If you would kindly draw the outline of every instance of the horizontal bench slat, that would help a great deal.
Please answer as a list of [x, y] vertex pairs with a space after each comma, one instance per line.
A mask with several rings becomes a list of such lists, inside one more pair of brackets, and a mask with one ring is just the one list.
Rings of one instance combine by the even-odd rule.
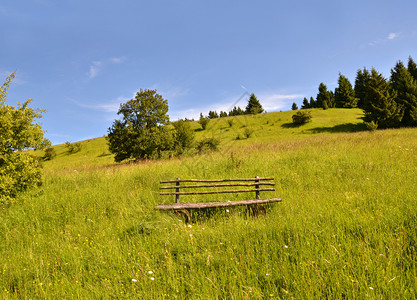
[[154, 209], [165, 210], [175, 210], [188, 209], [203, 208], [222, 207], [226, 207], [246, 205], [261, 204], [271, 203], [276, 202], [282, 202], [281, 198], [272, 198], [268, 199], [253, 199], [238, 201], [222, 202], [190, 203], [166, 203], [160, 204]]
[[250, 178], [230, 179], [186, 179], [174, 180], [164, 181], [160, 181], [161, 185], [163, 183], [167, 183], [186, 182], [219, 182], [238, 181], [253, 181], [270, 180], [274, 180], [274, 177], [260, 177], [258, 178]]
[[160, 195], [195, 195], [212, 194], [231, 193], [249, 192], [264, 191], [275, 191], [275, 188], [261, 188], [257, 189], [247, 189], [233, 190], [213, 191], [190, 192], [161, 192]]
[[190, 188], [194, 188], [213, 187], [219, 187], [238, 186], [254, 186], [261, 185], [274, 186], [275, 184], [276, 183], [264, 182], [261, 182], [257, 183], [242, 183], [222, 184], [213, 184], [195, 185], [191, 185], [167, 186], [163, 186], [159, 188], [162, 189], [173, 189]]

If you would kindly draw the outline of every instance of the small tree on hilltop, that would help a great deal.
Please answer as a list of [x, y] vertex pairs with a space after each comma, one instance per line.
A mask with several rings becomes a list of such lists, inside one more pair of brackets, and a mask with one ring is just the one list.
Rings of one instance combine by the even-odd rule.
[[239, 107], [234, 106], [234, 108], [229, 112], [229, 116], [236, 116], [245, 114], [245, 112]]
[[305, 97], [304, 96], [302, 107], [301, 105], [301, 109], [306, 109], [311, 108], [310, 104], [307, 98]]
[[309, 101], [310, 108], [317, 108], [317, 101], [312, 97], [310, 97], [310, 103]]
[[316, 101], [316, 107], [325, 109], [334, 107], [334, 97], [332, 92], [327, 90], [327, 86], [323, 83], [320, 83], [319, 88], [319, 93], [317, 94]]
[[30, 108], [29, 104], [33, 100], [29, 99], [22, 104], [18, 103], [17, 107], [7, 105], [6, 102], [7, 91], [11, 82], [15, 78], [15, 73], [7, 77], [5, 83], [0, 88], [0, 203], [8, 203], [18, 196], [19, 193], [29, 188], [39, 186], [42, 182], [42, 169], [38, 160], [31, 156], [29, 152], [23, 150], [28, 149], [41, 149], [50, 145], [49, 140], [45, 139], [43, 135], [44, 133], [39, 123], [34, 123], [34, 120], [42, 117], [43, 110]]
[[351, 84], [347, 78], [341, 74], [339, 74], [338, 85], [338, 86], [335, 91], [335, 101], [336, 107], [341, 108], [353, 108], [357, 107], [358, 98], [355, 97], [355, 93]]
[[168, 107], [168, 103], [156, 90], [140, 89], [135, 98], [121, 104], [118, 114], [122, 116], [122, 120], [115, 120], [112, 126], [108, 130], [109, 133], [107, 137], [110, 152], [115, 153], [115, 161], [118, 162], [128, 159], [132, 159], [136, 160], [142, 158], [161, 157], [162, 152], [173, 149], [173, 138], [172, 133], [163, 126], [169, 124]]
[[294, 101], [292, 105], [292, 110], [298, 110], [298, 107], [296, 103]]
[[204, 117], [201, 112], [199, 122], [202, 127], [203, 131], [204, 130], [207, 128], [208, 124], [210, 121], [211, 120], [207, 117]]
[[245, 112], [247, 114], [255, 114], [262, 113], [264, 110], [262, 106], [256, 96], [252, 93], [250, 96], [248, 103], [246, 107]]

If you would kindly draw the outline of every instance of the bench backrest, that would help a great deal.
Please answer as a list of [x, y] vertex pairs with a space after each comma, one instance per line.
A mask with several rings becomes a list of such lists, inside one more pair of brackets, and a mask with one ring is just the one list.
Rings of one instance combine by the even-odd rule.
[[[179, 203], [179, 199], [180, 195], [197, 195], [212, 194], [235, 193], [255, 192], [256, 199], [260, 199], [260, 191], [275, 191], [275, 187], [264, 187], [267, 186], [274, 186], [273, 177], [260, 177], [256, 176], [255, 178], [227, 179], [183, 179], [177, 178], [176, 180], [160, 181], [160, 184], [174, 184], [176, 185], [161, 186], [160, 189], [163, 190], [175, 189], [175, 192], [160, 192], [160, 195], [175, 195], [176, 203]], [[217, 188], [223, 188], [222, 190], [218, 190]], [[200, 191], [197, 189], [204, 189], [204, 190]]]

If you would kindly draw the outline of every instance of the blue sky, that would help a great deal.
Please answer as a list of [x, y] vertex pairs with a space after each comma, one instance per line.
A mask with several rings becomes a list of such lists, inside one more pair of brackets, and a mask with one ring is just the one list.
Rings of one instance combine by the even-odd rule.
[[[228, 110], [245, 93], [255, 93], [267, 111], [289, 110], [293, 101], [300, 106], [304, 97], [316, 96], [319, 83], [324, 82], [330, 90], [336, 87], [339, 72], [348, 77], [353, 84], [357, 69], [374, 67], [389, 78], [391, 69], [399, 59], [406, 62], [410, 55], [417, 61], [417, 0], [387, 1], [383, 0], [339, 1], [335, 0], [251, 1], [198, 1], [82, 0], [0, 0], [0, 82], [12, 72], [17, 70], [17, 76], [9, 90], [8, 101], [10, 105], [33, 98], [32, 107], [47, 109], [41, 121], [47, 137], [54, 144], [73, 142], [106, 135], [108, 128], [117, 117], [118, 105], [132, 98], [139, 89], [156, 89], [169, 103], [171, 120], [182, 118], [198, 118], [200, 112], [207, 114], [209, 110]], [[236, 105], [245, 106], [248, 98], [244, 98]]]

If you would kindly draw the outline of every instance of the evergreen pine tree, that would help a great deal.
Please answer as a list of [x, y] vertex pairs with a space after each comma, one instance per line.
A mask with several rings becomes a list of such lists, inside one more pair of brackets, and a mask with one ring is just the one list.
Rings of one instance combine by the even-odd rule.
[[328, 108], [333, 108], [337, 107], [335, 105], [335, 96], [333, 91], [328, 91], [328, 100], [327, 102]]
[[417, 65], [411, 57], [410, 55], [408, 62], [408, 70], [414, 79], [417, 81]]
[[305, 97], [304, 96], [302, 107], [301, 105], [301, 109], [306, 109], [311, 108], [307, 98]]
[[338, 85], [338, 86], [335, 90], [335, 101], [336, 107], [341, 108], [352, 108], [357, 107], [357, 104], [358, 100], [355, 96], [355, 93], [351, 84], [347, 78], [341, 74], [339, 74]]
[[296, 103], [294, 101], [292, 105], [292, 110], [298, 110], [298, 107]]
[[247, 114], [256, 114], [261, 113], [265, 110], [262, 107], [262, 106], [256, 96], [252, 93], [250, 96], [248, 103], [246, 107], [245, 112]]
[[365, 97], [364, 101], [365, 119], [366, 122], [373, 122], [378, 125], [378, 128], [390, 128], [399, 126], [404, 114], [402, 107], [398, 106], [395, 100], [397, 96], [396, 91], [391, 88], [391, 83], [386, 80], [381, 73], [379, 73], [373, 68], [371, 72], [371, 77], [365, 85]]
[[310, 108], [317, 108], [317, 104], [316, 100], [312, 97], [310, 97], [310, 101], [309, 105], [310, 103]]
[[417, 125], [417, 82], [410, 73], [400, 60], [396, 65], [394, 69], [391, 69], [391, 79], [392, 87], [397, 93], [396, 101], [398, 105], [402, 106], [404, 110], [404, 116], [401, 123], [405, 126], [413, 126]]
[[334, 97], [333, 92], [327, 90], [327, 86], [323, 83], [320, 83], [319, 88], [319, 93], [317, 94], [316, 101], [316, 107], [319, 108], [323, 108], [325, 109], [334, 107]]
[[355, 83], [354, 92], [355, 90], [355, 97], [359, 99], [358, 100], [357, 106], [360, 108], [364, 108], [364, 101], [366, 94], [365, 84], [368, 82], [371, 76], [369, 72], [365, 67], [363, 71], [359, 69], [356, 76]]

